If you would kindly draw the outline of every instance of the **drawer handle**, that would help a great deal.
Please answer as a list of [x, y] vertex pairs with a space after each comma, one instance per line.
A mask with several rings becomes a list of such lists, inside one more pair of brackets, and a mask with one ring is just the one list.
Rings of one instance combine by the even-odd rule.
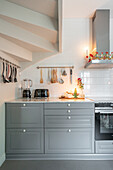
[[68, 107], [70, 107], [70, 104], [67, 104]]
[[67, 110], [68, 113], [72, 112], [70, 111], [72, 110]]
[[26, 131], [26, 129], [23, 129], [24, 134]]
[[26, 105], [27, 104], [23, 104], [24, 108]]
[[71, 116], [69, 116], [66, 118], [70, 120], [71, 118]]
[[68, 129], [68, 132], [71, 133], [71, 129]]

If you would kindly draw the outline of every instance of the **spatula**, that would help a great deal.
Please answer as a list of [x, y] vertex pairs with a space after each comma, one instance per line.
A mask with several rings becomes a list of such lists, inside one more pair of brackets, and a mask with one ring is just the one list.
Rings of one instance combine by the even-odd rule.
[[42, 72], [42, 68], [40, 71], [40, 83], [43, 83]]

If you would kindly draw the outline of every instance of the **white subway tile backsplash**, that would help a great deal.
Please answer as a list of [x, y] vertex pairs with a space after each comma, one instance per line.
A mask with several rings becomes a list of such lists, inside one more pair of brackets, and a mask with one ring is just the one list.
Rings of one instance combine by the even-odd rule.
[[92, 96], [98, 97], [107, 96], [111, 96], [109, 97], [113, 96], [113, 69], [100, 69], [102, 70], [98, 69], [87, 70], [83, 69], [85, 70], [81, 71], [80, 76], [81, 74], [82, 81], [84, 84], [84, 89], [85, 95], [89, 97]]

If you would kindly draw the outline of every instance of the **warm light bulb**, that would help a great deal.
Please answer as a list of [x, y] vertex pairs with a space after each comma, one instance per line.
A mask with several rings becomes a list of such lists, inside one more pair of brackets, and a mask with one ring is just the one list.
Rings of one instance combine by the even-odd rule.
[[89, 48], [87, 47], [85, 47], [85, 53], [87, 57], [89, 54]]

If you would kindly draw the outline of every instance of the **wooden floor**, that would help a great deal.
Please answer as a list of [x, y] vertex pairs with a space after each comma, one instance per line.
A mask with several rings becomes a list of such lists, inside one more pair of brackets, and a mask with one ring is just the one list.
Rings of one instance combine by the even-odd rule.
[[27, 161], [29, 160], [25, 161], [17, 161], [7, 160], [2, 166], [1, 168], [0, 166], [0, 170], [113, 170], [113, 161]]

